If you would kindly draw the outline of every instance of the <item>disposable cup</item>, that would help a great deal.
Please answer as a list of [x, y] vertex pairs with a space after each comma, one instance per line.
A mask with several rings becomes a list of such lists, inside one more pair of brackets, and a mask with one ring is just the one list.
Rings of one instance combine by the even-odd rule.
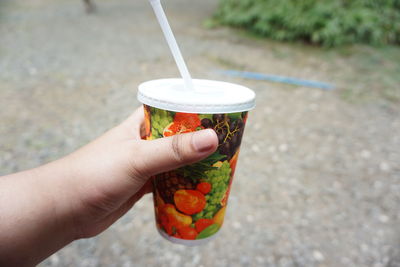
[[168, 172], [159, 174], [152, 177], [155, 214], [157, 228], [161, 235], [171, 242], [191, 246], [203, 244], [214, 238], [222, 226], [227, 207], [230, 190], [235, 171], [245, 126], [249, 112], [255, 105], [255, 95], [253, 91], [247, 88], [236, 84], [207, 80], [193, 80], [194, 90], [185, 89], [182, 79], [162, 79], [145, 82], [139, 86], [138, 99], [144, 104], [146, 141], [209, 128], [213, 129], [217, 134], [219, 142], [217, 151], [202, 161]]

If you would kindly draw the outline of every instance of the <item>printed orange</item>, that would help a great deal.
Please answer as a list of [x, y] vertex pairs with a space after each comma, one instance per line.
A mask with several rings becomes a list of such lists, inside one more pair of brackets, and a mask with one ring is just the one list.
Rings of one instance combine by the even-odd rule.
[[188, 215], [192, 215], [196, 213], [201, 212], [204, 208], [206, 204], [206, 200], [204, 195], [200, 192], [196, 190], [179, 190], [175, 192], [174, 196], [174, 200], [175, 204], [179, 211], [180, 211]]

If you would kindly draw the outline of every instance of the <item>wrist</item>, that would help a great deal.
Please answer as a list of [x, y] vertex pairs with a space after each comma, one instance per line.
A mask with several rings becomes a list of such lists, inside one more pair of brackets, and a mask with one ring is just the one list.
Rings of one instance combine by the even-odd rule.
[[54, 191], [57, 191], [58, 184], [57, 169], [53, 164], [49, 164], [42, 167], [6, 176], [1, 178], [0, 195], [3, 201], [0, 202], [0, 214], [9, 220], [0, 220], [0, 239], [5, 246], [0, 246], [0, 265], [5, 264], [15, 266], [30, 266], [38, 263], [50, 255], [74, 240], [74, 234], [65, 211], [62, 206]]
[[59, 237], [67, 244], [79, 238], [78, 237], [75, 222], [76, 210], [76, 196], [73, 195], [76, 190], [76, 186], [72, 177], [70, 160], [66, 158], [62, 158], [33, 170], [38, 182], [32, 186], [36, 186], [40, 192], [44, 193], [43, 190], [47, 191], [46, 204], [48, 210], [47, 214], [51, 214], [52, 218], [52, 227], [57, 233], [61, 233]]

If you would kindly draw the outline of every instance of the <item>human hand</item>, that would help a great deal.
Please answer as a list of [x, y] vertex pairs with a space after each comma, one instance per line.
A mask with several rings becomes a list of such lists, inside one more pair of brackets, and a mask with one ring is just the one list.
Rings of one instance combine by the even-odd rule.
[[149, 178], [153, 175], [170, 170], [201, 160], [216, 150], [218, 142], [215, 132], [211, 130], [206, 130], [188, 134], [176, 135], [170, 138], [166, 138], [150, 141], [145, 141], [141, 139], [144, 121], [143, 108], [138, 108], [135, 113], [120, 125], [114, 128], [96, 140], [67, 157], [66, 160], [71, 161], [72, 171], [70, 176], [71, 188], [75, 188], [69, 198], [70, 209], [74, 211], [74, 226], [76, 230], [76, 238], [89, 237], [96, 235], [108, 227], [131, 208], [144, 194], [151, 191], [151, 184]]
[[215, 151], [218, 144], [217, 136], [213, 130], [205, 130], [149, 141], [141, 140], [140, 134], [144, 121], [144, 110], [140, 107], [134, 114], [121, 124], [107, 132], [99, 138], [64, 158], [34, 169], [6, 176], [0, 178], [0, 266], [28, 266], [36, 264], [73, 240], [94, 236], [103, 231], [124, 214], [147, 192], [152, 189], [148, 179], [153, 175], [180, 167], [201, 160]]

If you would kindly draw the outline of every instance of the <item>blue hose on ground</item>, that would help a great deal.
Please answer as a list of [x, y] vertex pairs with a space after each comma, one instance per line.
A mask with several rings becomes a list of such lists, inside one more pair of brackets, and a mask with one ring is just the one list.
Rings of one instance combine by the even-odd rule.
[[290, 84], [300, 86], [317, 88], [325, 90], [334, 90], [335, 86], [331, 84], [323, 82], [314, 81], [306, 80], [290, 77], [259, 73], [243, 71], [231, 70], [219, 70], [216, 72], [230, 76], [239, 77], [256, 80], [263, 80], [282, 83]]

